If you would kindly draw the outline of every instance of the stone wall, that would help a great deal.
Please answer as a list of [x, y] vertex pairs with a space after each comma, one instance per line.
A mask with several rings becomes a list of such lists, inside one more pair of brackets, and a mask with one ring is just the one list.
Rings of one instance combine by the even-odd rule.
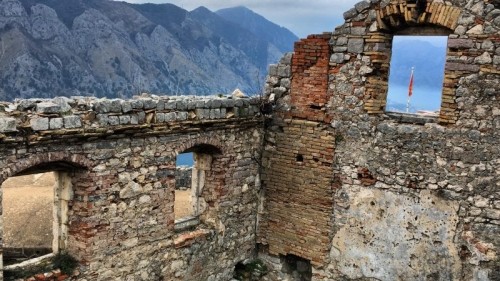
[[[0, 114], [0, 183], [11, 176], [42, 171], [55, 171], [68, 175], [71, 180], [72, 191], [67, 201], [67, 209], [61, 207], [59, 211], [67, 214], [67, 218], [59, 227], [67, 227], [66, 235], [60, 238], [64, 249], [79, 260], [80, 264], [78, 280], [230, 280], [236, 263], [252, 257], [255, 241], [255, 228], [259, 185], [257, 160], [261, 143], [262, 124], [256, 99], [143, 97], [131, 100], [103, 100], [83, 98], [59, 98], [52, 100], [24, 100], [2, 106]], [[178, 230], [174, 222], [174, 191], [177, 154], [194, 147], [212, 156], [209, 170], [205, 171], [205, 183], [201, 198], [207, 205], [199, 217], [199, 223], [193, 227]], [[208, 146], [215, 149], [204, 151]]]
[[[140, 97], [127, 101], [80, 98], [45, 100], [26, 100], [0, 105], [0, 183], [10, 176], [43, 171], [56, 171], [71, 181], [72, 193], [65, 199], [67, 218], [61, 217], [59, 243], [80, 261], [79, 280], [230, 280], [235, 265], [258, 254], [269, 266], [271, 273], [262, 280], [292, 280], [309, 277], [313, 280], [500, 280], [500, 273], [500, 179], [500, 112], [499, 79], [500, 49], [498, 2], [474, 0], [426, 1], [373, 0], [361, 2], [344, 14], [345, 22], [331, 33], [310, 36], [296, 44], [296, 52], [285, 55], [277, 65], [270, 66], [262, 108], [266, 119], [258, 112], [261, 101], [254, 99], [167, 97]], [[448, 48], [440, 114], [437, 118], [385, 112], [392, 39], [395, 34], [425, 34], [448, 34]], [[204, 208], [192, 227], [181, 227], [174, 222], [175, 166], [176, 154], [194, 150], [212, 163], [203, 163], [201, 202]]]
[[[282, 269], [276, 259], [290, 254], [310, 260], [313, 267], [312, 280], [500, 280], [500, 241], [495, 233], [500, 233], [499, 157], [500, 107], [499, 84], [500, 45], [498, 4], [490, 1], [455, 1], [430, 1], [422, 8], [413, 1], [363, 1], [345, 13], [345, 23], [337, 28], [328, 39], [330, 50], [328, 66], [319, 71], [316, 64], [294, 66], [310, 38], [324, 38], [325, 34], [311, 37], [297, 44], [295, 53], [286, 55], [273, 69], [292, 68], [290, 75], [270, 72], [266, 85], [266, 93], [274, 110], [265, 134], [263, 187], [265, 191], [264, 210], [259, 216], [260, 224], [258, 239], [267, 253], [260, 256], [280, 273]], [[386, 113], [385, 108], [392, 39], [395, 34], [430, 34], [448, 35], [448, 48], [440, 114], [438, 118]], [[315, 154], [304, 149], [329, 144], [322, 151], [326, 159], [318, 170]], [[308, 108], [318, 111], [318, 118], [296, 112]], [[307, 87], [303, 87], [309, 72], [319, 76]], [[324, 106], [313, 104], [319, 98], [327, 101]], [[318, 82], [327, 79], [328, 87]], [[300, 153], [302, 161], [297, 161]]]

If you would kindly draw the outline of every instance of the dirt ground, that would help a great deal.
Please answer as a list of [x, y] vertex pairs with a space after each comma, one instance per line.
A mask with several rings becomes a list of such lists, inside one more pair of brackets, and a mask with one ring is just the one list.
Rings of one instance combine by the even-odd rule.
[[[53, 235], [52, 231], [54, 190], [55, 179], [53, 173], [43, 173], [24, 176], [12, 177], [6, 180], [2, 185], [3, 197], [2, 201], [3, 205], [3, 211], [4, 233], [3, 235], [4, 247], [46, 247], [50, 248], [52, 244]], [[175, 194], [176, 198], [176, 203], [174, 207], [176, 219], [188, 216], [192, 213], [190, 190], [176, 190]]]
[[53, 236], [52, 230], [53, 216], [53, 188], [55, 181], [53, 173], [46, 173], [44, 174], [36, 174], [9, 178], [2, 184], [3, 198], [2, 197], [4, 230], [3, 239], [4, 247], [44, 247], [51, 248]]
[[175, 191], [175, 195], [176, 201], [174, 205], [175, 218], [177, 219], [182, 218], [188, 216], [192, 214], [191, 198], [190, 196], [191, 190], [189, 189], [187, 190], [177, 190]]

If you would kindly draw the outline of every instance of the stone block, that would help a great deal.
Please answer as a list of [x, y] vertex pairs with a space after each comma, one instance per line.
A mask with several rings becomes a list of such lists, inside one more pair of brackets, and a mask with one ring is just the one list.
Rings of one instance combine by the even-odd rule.
[[188, 119], [188, 112], [182, 111], [184, 112], [177, 112], [176, 120], [180, 121], [184, 121]]
[[289, 52], [284, 54], [280, 60], [280, 64], [285, 65], [290, 65], [292, 61], [293, 56], [293, 52]]
[[176, 102], [176, 109], [179, 110], [187, 110], [187, 101], [184, 100], [180, 100]]
[[345, 20], [351, 19], [351, 18], [355, 17], [358, 13], [359, 12], [355, 9], [357, 8], [351, 8], [351, 9], [343, 13], [343, 16]]
[[342, 37], [338, 37], [335, 44], [337, 46], [343, 46], [347, 45], [348, 42], [348, 38], [344, 36], [340, 36]]
[[291, 79], [289, 78], [284, 78], [280, 80], [280, 86], [286, 88], [286, 89], [290, 89], [291, 85]]
[[167, 110], [171, 110], [176, 109], [176, 101], [170, 100], [171, 101], [167, 101], [165, 104], [165, 109]]
[[40, 102], [42, 103], [38, 103], [36, 107], [36, 111], [39, 113], [50, 114], [57, 114], [61, 112], [61, 106], [55, 103], [51, 102]]
[[359, 35], [361, 36], [366, 34], [366, 28], [364, 27], [352, 27], [351, 30], [351, 34], [354, 35]]
[[366, 1], [362, 1], [355, 4], [355, 9], [358, 10], [356, 11], [360, 13], [362, 12], [370, 7], [370, 2]]
[[471, 64], [465, 63], [448, 62], [445, 66], [446, 70], [451, 71], [462, 71], [475, 72], [479, 72], [480, 68], [478, 65]]
[[196, 101], [191, 101], [191, 100], [187, 102], [187, 110], [192, 110], [196, 108]]
[[110, 112], [109, 107], [110, 109], [111, 104], [110, 100], [104, 99], [97, 101], [94, 105], [94, 111], [96, 111], [98, 113], [106, 113]]
[[211, 108], [220, 108], [222, 104], [222, 100], [218, 99], [213, 99], [215, 100], [212, 100]]
[[347, 47], [345, 46], [335, 46], [337, 47], [333, 47], [332, 50], [335, 53], [341, 53], [347, 51]]
[[28, 109], [32, 109], [36, 107], [37, 104], [35, 99], [27, 99], [29, 100], [24, 100], [20, 101], [20, 102], [17, 106], [17, 110], [22, 111], [24, 111]]
[[280, 65], [278, 68], [278, 76], [283, 77], [287, 77], [287, 78], [291, 76], [291, 67], [289, 66], [284, 66]]
[[272, 65], [269, 65], [268, 70], [268, 75], [271, 76], [277, 76], [278, 74], [278, 65], [274, 64], [270, 64]]
[[104, 126], [108, 125], [108, 115], [106, 114], [98, 114], [97, 117], [98, 122], [100, 126]]
[[159, 111], [163, 111], [165, 108], [165, 101], [163, 100], [158, 100], [156, 106], [156, 110]]
[[165, 122], [165, 114], [163, 113], [156, 113], [156, 123], [161, 123]]
[[66, 97], [57, 97], [53, 99], [52, 102], [60, 106], [60, 111], [63, 112], [69, 112], [72, 108], [69, 103], [72, 101]]
[[0, 117], [0, 132], [13, 132], [17, 131], [16, 126], [16, 122], [15, 118], [5, 117]]
[[117, 99], [114, 99], [110, 101], [109, 108], [109, 112], [117, 113], [121, 113], [122, 111], [121, 100]]
[[119, 116], [119, 119], [120, 125], [126, 125], [130, 124], [131, 119], [130, 116], [126, 115], [122, 115], [124, 116]]
[[480, 64], [485, 65], [483, 64], [488, 64], [492, 63], [493, 59], [492, 61], [491, 55], [487, 52], [484, 52], [482, 55], [476, 58], [475, 58], [474, 62]]
[[145, 110], [154, 109], [157, 107], [157, 101], [153, 99], [149, 98], [145, 98], [141, 99], [141, 100], [143, 104], [143, 107]]
[[333, 54], [332, 54], [330, 58], [330, 62], [335, 63], [343, 63], [344, 61], [344, 54], [342, 53], [335, 53]]
[[203, 101], [196, 101], [196, 108], [204, 108], [205, 104], [205, 102]]
[[175, 121], [177, 117], [175, 112], [169, 112], [171, 113], [166, 113], [164, 118], [165, 120], [165, 122], [171, 122]]
[[350, 38], [348, 42], [348, 52], [358, 54], [363, 52], [364, 50], [364, 40], [360, 38]]
[[448, 48], [467, 49], [473, 48], [474, 46], [474, 41], [470, 39], [461, 39], [458, 38], [454, 39], [449, 39], [448, 42]]
[[63, 128], [64, 124], [63, 122], [63, 118], [51, 118], [49, 124], [50, 129], [59, 129]]
[[120, 124], [119, 117], [117, 116], [109, 116], [108, 119], [108, 124], [112, 126], [116, 126]]
[[39, 131], [48, 130], [49, 128], [49, 118], [41, 118], [35, 117], [37, 118], [32, 118], [30, 121], [31, 128], [35, 131]]
[[63, 118], [64, 122], [64, 127], [69, 129], [82, 127], [81, 118], [78, 116], [67, 116]]
[[145, 122], [145, 120], [146, 116], [144, 112], [138, 112], [137, 115], [138, 119], [138, 123], [141, 124]]
[[133, 125], [137, 125], [139, 123], [138, 116], [137, 114], [133, 114], [129, 117], [131, 118], [130, 123], [131, 124]]
[[121, 105], [122, 109], [123, 114], [124, 113], [128, 113], [132, 111], [132, 105], [130, 101], [122, 101]]
[[142, 100], [137, 100], [137, 99], [135, 100], [131, 100], [130, 102], [133, 109], [143, 109], [143, 104]]

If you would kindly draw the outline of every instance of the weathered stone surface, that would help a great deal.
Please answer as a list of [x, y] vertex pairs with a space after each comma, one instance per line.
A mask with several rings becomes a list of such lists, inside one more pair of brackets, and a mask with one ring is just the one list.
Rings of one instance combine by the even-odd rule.
[[39, 102], [41, 103], [37, 103], [36, 108], [37, 112], [40, 113], [50, 114], [59, 113], [61, 112], [61, 106], [55, 103], [51, 102]]
[[[499, 89], [498, 68], [498, 27], [488, 15], [495, 8], [483, 1], [429, 1], [424, 15], [419, 15], [408, 3], [392, 0], [373, 0], [367, 8], [352, 9], [344, 14], [346, 20], [328, 39], [330, 53], [320, 51], [323, 43], [320, 36], [313, 35], [296, 43], [292, 69], [292, 82], [280, 96], [276, 95], [281, 77], [269, 77], [265, 92], [275, 111], [270, 114], [262, 162], [264, 168], [263, 181], [266, 194], [261, 209], [258, 241], [269, 249], [258, 255], [271, 267], [270, 280], [294, 279], [277, 256], [296, 256], [307, 259], [312, 265], [312, 280], [424, 280], [495, 280], [500, 242], [493, 233], [499, 229], [500, 202], [493, 188], [498, 185], [498, 131], [500, 125], [497, 95]], [[393, 34], [410, 32], [418, 34], [449, 33], [444, 85], [439, 115], [385, 113]], [[328, 137], [334, 145], [331, 150], [320, 147]], [[323, 137], [316, 131], [324, 125]], [[324, 164], [330, 171], [318, 172]], [[328, 185], [319, 182], [330, 176]], [[331, 227], [318, 226], [331, 221]], [[312, 133], [316, 142], [308, 143]], [[332, 242], [323, 237], [334, 237]]]
[[49, 118], [34, 118], [30, 120], [30, 122], [31, 128], [35, 131], [49, 130]]
[[60, 129], [64, 127], [63, 118], [51, 118], [49, 124], [49, 128], [52, 129]]
[[64, 120], [64, 127], [70, 129], [74, 128], [78, 128], [82, 126], [81, 120], [79, 116], [67, 116], [63, 118]]
[[357, 15], [358, 14], [358, 10], [357, 12], [356, 8], [353, 8], [349, 10], [345, 12], [344, 12], [343, 16], [346, 20], [351, 18]]
[[0, 117], [0, 132], [12, 132], [16, 131], [16, 119], [14, 118], [6, 117], [8, 118], [2, 117]]
[[479, 71], [480, 67], [478, 65], [462, 63], [455, 63], [449, 62], [445, 64], [446, 70], [453, 71], [462, 71], [475, 72]]
[[[337, 263], [340, 273], [351, 279], [370, 278], [384, 279], [388, 276], [398, 276], [406, 280], [415, 280], [423, 278], [432, 273], [436, 273], [440, 280], [453, 280], [459, 278], [461, 272], [460, 259], [453, 240], [456, 234], [456, 226], [459, 219], [457, 215], [460, 203], [447, 201], [433, 195], [428, 191], [423, 191], [416, 197], [411, 197], [378, 190], [362, 189], [354, 193], [347, 191], [349, 210], [345, 218], [347, 223], [337, 232], [333, 240], [331, 252], [332, 262]], [[415, 268], [423, 269], [418, 271], [412, 270]]]
[[462, 48], [466, 49], [473, 48], [475, 45], [473, 40], [469, 39], [449, 39], [448, 42], [448, 48]]
[[370, 2], [368, 1], [362, 1], [355, 4], [355, 9], [356, 9], [358, 13], [360, 13], [364, 11], [370, 7]]
[[352, 38], [348, 40], [348, 49], [347, 51], [351, 53], [362, 53], [364, 50], [364, 39]]

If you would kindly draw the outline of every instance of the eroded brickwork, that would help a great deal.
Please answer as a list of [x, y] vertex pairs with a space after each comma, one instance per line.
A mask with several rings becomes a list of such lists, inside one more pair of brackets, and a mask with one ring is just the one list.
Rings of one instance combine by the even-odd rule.
[[261, 223], [261, 243], [268, 244], [270, 253], [277, 255], [295, 254], [308, 259], [316, 265], [321, 265], [328, 254], [332, 231], [331, 215], [333, 208], [332, 169], [334, 146], [334, 139], [328, 126], [312, 121], [292, 119], [288, 119], [274, 124], [275, 128], [266, 135], [268, 142], [263, 164], [264, 168], [263, 181], [266, 187], [265, 219]]
[[327, 91], [328, 87], [328, 77], [330, 49], [328, 44], [331, 36], [328, 32], [322, 35], [310, 35], [307, 39], [303, 39], [295, 44], [294, 53], [291, 64], [292, 74], [291, 101], [292, 109], [290, 113], [290, 117], [295, 117], [312, 120], [329, 122], [325, 111], [325, 107], [328, 101]]

